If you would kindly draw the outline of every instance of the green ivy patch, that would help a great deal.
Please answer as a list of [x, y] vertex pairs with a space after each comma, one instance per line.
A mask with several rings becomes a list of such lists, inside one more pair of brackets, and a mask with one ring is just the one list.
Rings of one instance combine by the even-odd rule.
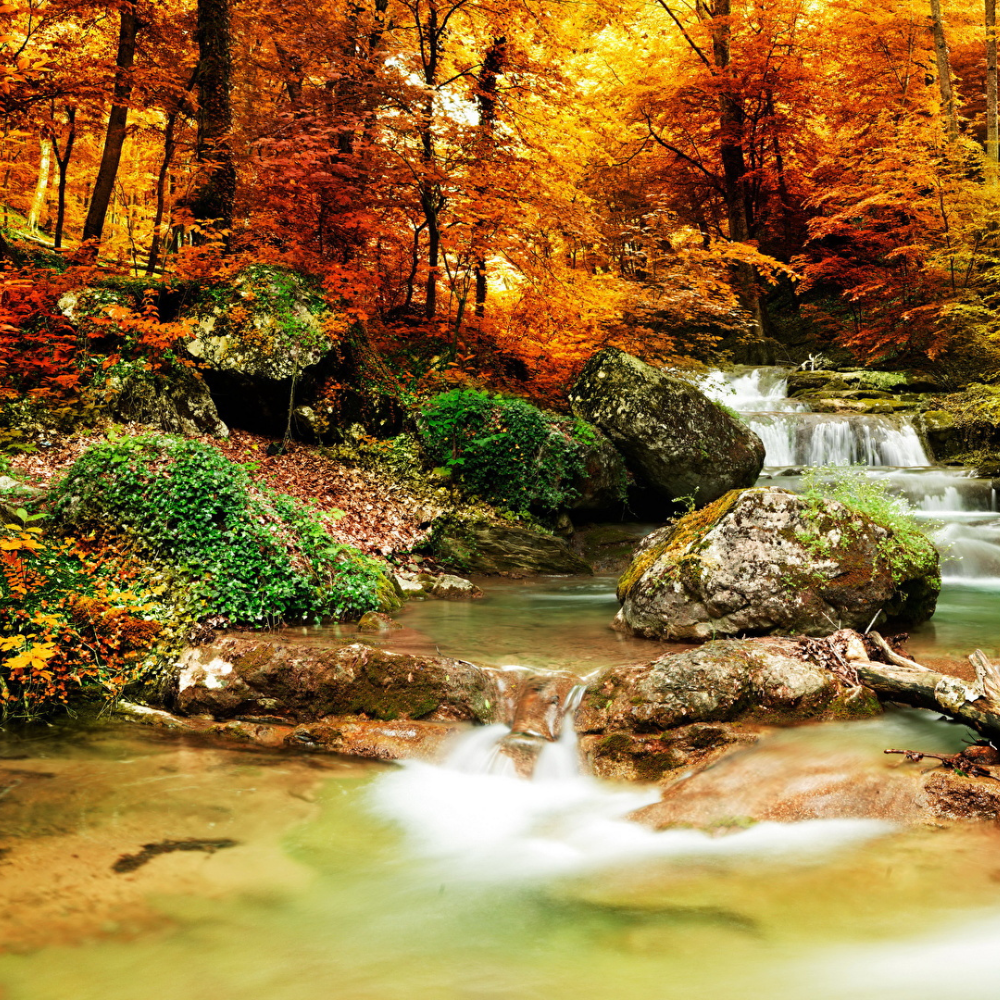
[[581, 420], [570, 424], [522, 400], [497, 396], [482, 391], [456, 389], [434, 397], [420, 410], [418, 425], [421, 442], [433, 465], [447, 469], [469, 489], [491, 501], [523, 514], [531, 508], [550, 511], [569, 505], [579, 494], [573, 483], [585, 474], [584, 455], [596, 436], [592, 428]]
[[369, 610], [385, 610], [396, 598], [380, 562], [336, 541], [327, 534], [318, 511], [268, 488], [251, 483], [247, 471], [205, 444], [156, 434], [122, 438], [91, 449], [76, 462], [52, 494], [51, 516], [68, 530], [123, 535], [150, 564], [164, 566], [207, 611], [238, 623], [255, 624], [357, 617]]

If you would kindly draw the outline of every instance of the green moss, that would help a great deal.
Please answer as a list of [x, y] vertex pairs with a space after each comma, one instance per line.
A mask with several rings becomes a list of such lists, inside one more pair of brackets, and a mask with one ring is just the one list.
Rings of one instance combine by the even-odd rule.
[[653, 566], [663, 558], [675, 555], [677, 560], [663, 575], [664, 583], [679, 571], [681, 562], [698, 565], [699, 561], [698, 550], [706, 544], [706, 536], [730, 511], [746, 490], [731, 490], [715, 501], [698, 510], [693, 511], [678, 520], [664, 539], [636, 557], [618, 582], [617, 591], [618, 599], [623, 602], [637, 583]]
[[632, 737], [624, 733], [612, 733], [600, 740], [597, 745], [600, 752], [610, 755], [626, 754], [631, 751], [633, 742]]

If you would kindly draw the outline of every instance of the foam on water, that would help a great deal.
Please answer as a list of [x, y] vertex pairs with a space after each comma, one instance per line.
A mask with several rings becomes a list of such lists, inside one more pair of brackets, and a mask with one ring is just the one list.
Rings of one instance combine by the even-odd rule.
[[996, 996], [1000, 988], [1000, 923], [995, 913], [989, 913], [980, 921], [964, 927], [935, 930], [892, 945], [855, 946], [814, 965], [803, 974], [810, 984], [809, 995], [816, 999], [850, 996], [856, 1000], [941, 1000], [945, 998], [965, 998], [971, 1000]]
[[[402, 826], [417, 853], [445, 865], [449, 874], [472, 882], [528, 882], [650, 860], [696, 860], [735, 863], [751, 859], [782, 863], [811, 858], [887, 833], [892, 825], [870, 820], [814, 820], [797, 823], [764, 823], [719, 837], [695, 830], [656, 831], [627, 819], [630, 813], [659, 799], [658, 788], [619, 788], [580, 773], [577, 739], [573, 724], [565, 724], [557, 741], [544, 745], [531, 780], [519, 778], [500, 744], [510, 731], [504, 724], [478, 728], [461, 737], [442, 766], [408, 760], [376, 781], [370, 791], [370, 806], [378, 815]], [[574, 713], [584, 689], [577, 687], [568, 699], [568, 718]]]

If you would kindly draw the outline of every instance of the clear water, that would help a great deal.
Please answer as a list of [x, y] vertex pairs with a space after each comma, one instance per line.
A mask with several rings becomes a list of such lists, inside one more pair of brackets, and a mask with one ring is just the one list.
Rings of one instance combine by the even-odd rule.
[[[764, 1000], [895, 998], [942, 1000], [993, 997], [1000, 968], [1000, 888], [996, 863], [997, 833], [993, 828], [893, 830], [866, 823], [765, 824], [718, 838], [683, 829], [656, 834], [623, 822], [620, 815], [643, 799], [641, 790], [559, 781], [536, 784], [421, 765], [398, 769], [332, 758], [241, 752], [170, 735], [114, 726], [100, 730], [6, 735], [0, 741], [3, 767], [0, 831], [2, 891], [0, 985], [5, 1000], [304, 1000], [322, 995], [347, 1000], [503, 1000], [563, 997], [590, 1000], [700, 1000], [728, 996]], [[951, 750], [957, 736], [920, 713], [900, 713], [875, 722], [810, 728], [779, 735], [813, 757], [844, 742], [872, 750], [900, 742]], [[128, 875], [111, 871], [115, 859], [161, 839], [221, 837], [239, 841], [226, 850], [164, 854]]]

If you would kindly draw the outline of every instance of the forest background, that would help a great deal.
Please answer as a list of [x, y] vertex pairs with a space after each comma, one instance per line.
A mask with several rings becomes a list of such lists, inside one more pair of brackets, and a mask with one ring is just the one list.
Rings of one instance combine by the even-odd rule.
[[[473, 372], [547, 402], [558, 399], [585, 357], [609, 342], [657, 363], [704, 356], [717, 347], [764, 340], [846, 347], [860, 362], [891, 361], [898, 367], [942, 357], [979, 373], [994, 363], [998, 270], [995, 0], [729, 0], [594, 2], [443, 0], [254, 0], [18, 0], [0, 6], [0, 181], [6, 269], [0, 282], [0, 380], [6, 393], [60, 395], [78, 390], [81, 350], [55, 305], [65, 291], [113, 274], [159, 282], [221, 282], [254, 261], [311, 274], [349, 321], [358, 321], [405, 378]], [[161, 309], [114, 316], [131, 329], [151, 363], [177, 340]]]

